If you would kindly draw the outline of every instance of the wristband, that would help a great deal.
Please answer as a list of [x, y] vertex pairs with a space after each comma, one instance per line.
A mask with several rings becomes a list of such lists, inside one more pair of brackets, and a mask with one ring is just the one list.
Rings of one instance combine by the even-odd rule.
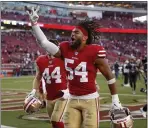
[[32, 21], [31, 24], [33, 26], [37, 25], [37, 22], [33, 23]]
[[116, 82], [116, 79], [114, 78], [112, 79], [107, 81], [108, 84], [112, 84]]

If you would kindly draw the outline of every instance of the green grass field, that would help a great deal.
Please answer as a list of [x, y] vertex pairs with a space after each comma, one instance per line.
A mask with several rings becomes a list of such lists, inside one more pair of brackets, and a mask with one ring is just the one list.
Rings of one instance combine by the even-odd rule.
[[[2, 95], [1, 99], [6, 101], [13, 98], [14, 99], [24, 99], [27, 94], [27, 92], [31, 91], [33, 78], [32, 76], [24, 76], [26, 77], [22, 77], [16, 78], [17, 77], [11, 78], [5, 78], [1, 80], [1, 85]], [[22, 116], [27, 114], [22, 110], [16, 111], [3, 111], [2, 109], [1, 114], [1, 124], [3, 125], [15, 127], [20, 128], [51, 128], [51, 124], [46, 121], [42, 121], [36, 120], [38, 121], [32, 120], [27, 120], [20, 118]], [[142, 93], [139, 91], [141, 87], [145, 88], [144, 82], [142, 79], [140, 82], [140, 79], [137, 83], [136, 95], [132, 95], [132, 92], [130, 87], [122, 87], [121, 84], [123, 80], [121, 76], [118, 81], [117, 79], [117, 86], [120, 100], [123, 105], [136, 105], [134, 106], [141, 104], [141, 105], [146, 103], [146, 95]], [[106, 105], [111, 103], [111, 96], [110, 96], [108, 87], [104, 78], [100, 75], [97, 77], [97, 81], [100, 86], [100, 97], [105, 97], [105, 98], [101, 100], [101, 105]], [[134, 128], [146, 128], [147, 121], [143, 118], [139, 119], [134, 120]], [[20, 96], [14, 95], [3, 95], [4, 91], [14, 90], [12, 91], [13, 93], [18, 92], [25, 92], [25, 94], [19, 95]], [[100, 122], [100, 128], [109, 128], [110, 124], [109, 120], [105, 122]], [[2, 104], [4, 103], [2, 101], [1, 108], [6, 107], [9, 105], [11, 106], [15, 104], [7, 103]], [[18, 102], [17, 105], [21, 105], [24, 103], [22, 102]], [[43, 112], [47, 111], [44, 108]], [[9, 92], [6, 93], [9, 94]]]

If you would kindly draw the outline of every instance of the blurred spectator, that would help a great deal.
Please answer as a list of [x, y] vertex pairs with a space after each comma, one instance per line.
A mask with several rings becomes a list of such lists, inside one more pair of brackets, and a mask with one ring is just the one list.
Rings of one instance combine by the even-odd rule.
[[124, 78], [124, 82], [123, 86], [127, 87], [131, 86], [129, 84], [129, 61], [127, 59], [123, 65], [123, 72]]
[[143, 67], [144, 73], [144, 77], [143, 75], [145, 83], [147, 89], [147, 72], [148, 74], [147, 69], [148, 64], [147, 60], [147, 56], [144, 56], [142, 60]]
[[136, 91], [137, 74], [137, 72], [138, 70], [135, 57], [133, 57], [130, 59], [129, 66], [129, 77], [130, 85], [132, 89], [133, 94], [136, 94], [135, 90]]
[[116, 61], [114, 65], [115, 76], [117, 80], [118, 79], [119, 73], [119, 65], [117, 61]]
[[142, 58], [143, 69], [144, 69], [145, 76], [147, 79], [147, 64], [148, 64], [147, 60], [147, 56], [146, 55]]
[[137, 79], [141, 80], [141, 74], [140, 76], [142, 68], [142, 66], [143, 68], [142, 63], [140, 59], [137, 59], [136, 63], [137, 65], [137, 71], [138, 69], [137, 74]]

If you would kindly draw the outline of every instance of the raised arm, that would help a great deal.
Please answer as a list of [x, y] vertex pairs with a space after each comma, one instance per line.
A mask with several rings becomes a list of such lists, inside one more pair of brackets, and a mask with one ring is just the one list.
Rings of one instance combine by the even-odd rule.
[[38, 14], [37, 13], [39, 10], [39, 5], [36, 9], [33, 7], [30, 9], [26, 7], [26, 9], [25, 7], [27, 13], [28, 13], [30, 21], [31, 21], [32, 27], [33, 32], [35, 37], [37, 38], [38, 42], [38, 44], [42, 47], [49, 53], [55, 56], [56, 57], [61, 57], [61, 53], [59, 48], [54, 44], [51, 42], [47, 40], [47, 38], [43, 32], [37, 24], [37, 22], [39, 18]]

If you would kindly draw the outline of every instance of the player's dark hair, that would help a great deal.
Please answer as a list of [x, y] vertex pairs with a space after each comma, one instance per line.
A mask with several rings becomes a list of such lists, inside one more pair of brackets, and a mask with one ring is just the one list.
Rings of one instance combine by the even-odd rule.
[[90, 44], [96, 41], [94, 40], [98, 40], [100, 37], [100, 32], [95, 30], [99, 28], [100, 28], [100, 24], [99, 24], [97, 19], [93, 19], [87, 18], [83, 21], [80, 21], [77, 26], [80, 26], [84, 28], [88, 33], [88, 38], [86, 42], [86, 44]]

